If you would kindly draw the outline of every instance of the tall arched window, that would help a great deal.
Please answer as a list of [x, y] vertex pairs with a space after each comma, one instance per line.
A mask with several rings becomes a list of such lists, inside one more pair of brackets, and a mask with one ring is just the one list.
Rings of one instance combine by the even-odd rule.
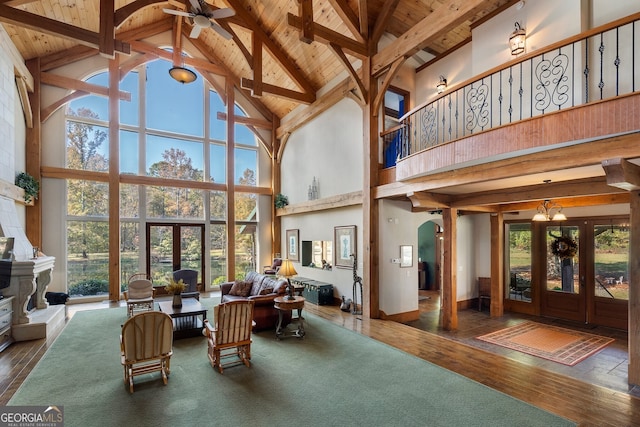
[[[235, 190], [235, 213], [227, 212], [227, 185], [254, 186], [258, 184], [258, 166], [259, 146], [251, 129], [236, 123], [234, 147], [234, 183], [227, 183], [226, 175], [229, 163], [227, 156], [226, 123], [218, 118], [218, 112], [226, 112], [225, 103], [201, 76], [192, 84], [181, 84], [170, 78], [168, 71], [172, 64], [159, 58], [128, 73], [120, 82], [120, 90], [130, 93], [131, 101], [119, 101], [119, 116], [120, 226], [120, 246], [121, 284], [126, 283], [127, 276], [146, 269], [146, 245], [145, 224], [154, 223], [164, 230], [162, 224], [205, 227], [206, 237], [203, 245], [188, 243], [196, 238], [187, 236], [179, 246], [183, 268], [192, 268], [207, 272], [209, 283], [218, 283], [226, 279], [226, 228], [232, 226], [236, 231], [236, 271], [240, 273], [256, 268], [256, 231], [258, 215], [257, 193]], [[70, 102], [66, 110], [66, 168], [70, 174], [66, 181], [67, 196], [66, 213], [66, 264], [68, 291], [72, 296], [108, 295], [108, 265], [109, 220], [108, 201], [109, 141], [108, 99], [91, 95]], [[152, 268], [155, 285], [163, 285], [175, 264], [161, 265], [175, 247], [169, 233], [154, 233], [149, 256], [159, 266]], [[87, 82], [107, 86], [109, 73], [103, 72], [90, 77]], [[202, 189], [202, 185], [176, 184], [176, 181], [220, 183], [215, 190]], [[146, 177], [143, 185], [132, 179], [127, 182], [127, 175]], [[236, 115], [247, 116], [240, 106], [235, 106]], [[99, 173], [82, 175], [77, 170]]]

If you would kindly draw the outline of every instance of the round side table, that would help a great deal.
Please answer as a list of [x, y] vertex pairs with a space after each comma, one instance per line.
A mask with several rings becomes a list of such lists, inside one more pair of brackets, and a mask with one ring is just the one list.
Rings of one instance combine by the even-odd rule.
[[[306, 298], [300, 296], [296, 296], [291, 299], [287, 296], [282, 297], [276, 297], [274, 300], [274, 306], [278, 311], [279, 318], [276, 333], [276, 338], [280, 339], [284, 337], [292, 337], [303, 338], [305, 334], [302, 312]], [[290, 334], [286, 334], [286, 329], [282, 327], [283, 311], [292, 311], [296, 309], [298, 315], [297, 319], [292, 316], [292, 320], [297, 320], [298, 324], [298, 328]]]

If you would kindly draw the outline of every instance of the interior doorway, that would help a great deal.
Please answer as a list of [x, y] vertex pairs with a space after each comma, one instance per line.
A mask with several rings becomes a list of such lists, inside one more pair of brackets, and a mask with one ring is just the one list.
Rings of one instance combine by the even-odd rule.
[[421, 290], [440, 291], [442, 281], [441, 274], [442, 250], [442, 226], [435, 221], [431, 220], [420, 225], [418, 229], [418, 288]]

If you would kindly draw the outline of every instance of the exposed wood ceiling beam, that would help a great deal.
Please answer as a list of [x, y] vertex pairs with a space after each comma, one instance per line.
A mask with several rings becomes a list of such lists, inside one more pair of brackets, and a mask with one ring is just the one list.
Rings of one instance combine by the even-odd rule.
[[261, 97], [263, 92], [263, 82], [262, 78], [263, 70], [262, 43], [261, 39], [254, 33], [252, 33], [252, 51], [253, 55], [252, 68], [251, 66], [252, 71], [253, 83], [251, 90], [251, 95], [255, 97]]
[[[613, 194], [577, 197], [559, 198], [554, 198], [553, 201], [559, 204], [564, 208], [606, 205], [629, 203], [630, 197], [630, 193], [628, 192]], [[521, 211], [524, 210], [534, 210], [540, 205], [540, 201], [535, 202], [509, 203], [499, 205], [499, 211], [504, 213]]]
[[369, 42], [369, 47], [371, 52], [375, 52], [379, 41], [386, 29], [396, 7], [400, 0], [386, 0], [380, 13], [379, 14], [374, 26]]
[[347, 58], [341, 47], [334, 43], [330, 43], [329, 45], [332, 50], [345, 67], [356, 84], [362, 100], [366, 103], [368, 100], [368, 93], [364, 86], [362, 80]]
[[174, 19], [168, 16], [166, 18], [138, 28], [118, 33], [118, 38], [125, 41], [140, 40], [168, 31], [172, 31]]
[[[311, 93], [304, 93], [288, 89], [265, 83], [262, 83], [262, 91], [266, 92], [272, 95], [297, 101], [303, 103], [309, 104], [315, 101], [315, 94]], [[250, 91], [253, 93], [254, 89], [254, 80], [246, 78], [241, 78], [241, 87]]]
[[381, 106], [386, 92], [393, 79], [396, 75], [407, 58], [399, 57], [392, 63], [380, 86], [379, 90], [373, 105], [373, 113], [376, 118], [380, 111]]
[[[271, 117], [272, 115], [271, 111], [257, 98], [251, 96], [250, 91], [242, 89], [240, 79], [228, 70], [226, 79], [232, 79], [234, 85], [238, 90], [245, 97], [248, 102], [252, 104], [263, 117]], [[198, 39], [190, 39], [191, 44], [209, 61], [214, 64], [224, 64], [211, 50], [210, 46], [207, 45]], [[225, 69], [227, 68], [223, 65], [218, 65]], [[225, 92], [221, 90], [220, 95], [224, 94]], [[226, 101], [226, 96], [222, 98]]]
[[[42, 73], [40, 78], [42, 83], [66, 89], [82, 91], [97, 95], [108, 97], [109, 93], [109, 88], [104, 86], [96, 85], [79, 80], [63, 76], [50, 73]], [[119, 91], [118, 95], [120, 100], [129, 101], [131, 100], [131, 93], [124, 91]]]
[[48, 71], [74, 62], [94, 56], [98, 54], [98, 50], [92, 47], [82, 45], [78, 45], [68, 49], [45, 56], [40, 58], [41, 67], [41, 71]]
[[448, 0], [443, 4], [397, 39], [372, 58], [372, 75], [377, 76], [381, 73], [399, 57], [409, 57], [424, 47], [430, 42], [442, 34], [458, 25], [473, 16], [477, 9], [485, 6], [485, 0]]
[[117, 28], [127, 19], [134, 13], [143, 8], [150, 5], [163, 2], [166, 2], [166, 0], [137, 0], [120, 8], [115, 11], [115, 16], [114, 23]]
[[[304, 109], [298, 114], [292, 116], [288, 116], [286, 121], [282, 121], [281, 125], [276, 131], [276, 138], [283, 139], [286, 135], [290, 134], [318, 115], [345, 98], [355, 87], [355, 82], [350, 78], [345, 78], [326, 93], [319, 98], [308, 108]], [[285, 145], [284, 141], [279, 149], [282, 151]]]
[[360, 33], [363, 37], [364, 41], [368, 39], [369, 34], [368, 19], [369, 21], [368, 15], [367, 0], [358, 0], [358, 11], [360, 27]]
[[113, 59], [115, 56], [115, 27], [114, 23], [115, 13], [115, 7], [114, 0], [100, 0], [100, 5], [99, 14], [100, 18], [99, 29], [99, 48], [100, 54], [108, 58]]
[[329, 0], [334, 9], [348, 28], [352, 34], [360, 43], [364, 43], [366, 41], [361, 32], [360, 23], [358, 16], [349, 6], [346, 0]]
[[[248, 126], [270, 130], [273, 128], [273, 124], [271, 121], [252, 118], [243, 116], [239, 116], [235, 115], [234, 118], [234, 122], [238, 124], [242, 124]], [[223, 112], [217, 112], [217, 120], [227, 121], [227, 114]]]
[[[93, 32], [82, 28], [67, 24], [31, 13], [3, 5], [0, 5], [0, 21], [46, 34], [73, 40], [84, 45], [99, 49], [101, 44], [101, 37], [100, 33]], [[130, 54], [130, 48], [128, 44], [119, 40], [114, 40], [114, 50], [126, 54]]]
[[640, 190], [640, 166], [630, 162], [622, 158], [615, 158], [602, 161], [602, 165], [606, 175], [606, 181], [608, 185], [614, 187], [627, 191], [635, 191]]
[[432, 209], [437, 208], [450, 207], [450, 197], [446, 195], [434, 193], [424, 192], [410, 192], [405, 195], [411, 201], [413, 209]]
[[227, 4], [235, 10], [237, 17], [243, 21], [248, 28], [260, 37], [265, 48], [269, 50], [275, 59], [279, 62], [283, 69], [292, 80], [307, 94], [313, 94], [314, 100], [316, 90], [310, 82], [308, 78], [303, 74], [292, 59], [272, 40], [268, 36], [242, 3], [238, 0], [225, 0]]
[[[213, 62], [193, 57], [184, 56], [180, 60], [184, 62], [184, 64], [203, 69], [218, 75], [225, 76], [229, 73], [228, 69]], [[155, 55], [159, 58], [165, 59], [169, 61], [173, 61], [173, 53], [166, 50], [142, 41], [131, 41], [130, 44], [133, 50], [145, 54], [150, 53]], [[192, 39], [193, 42], [196, 39]]]
[[302, 21], [302, 27], [299, 38], [303, 42], [309, 44], [314, 41], [314, 32], [313, 9], [313, 5], [312, 0], [299, 0], [299, 6], [298, 11]]
[[[349, 51], [354, 55], [360, 58], [366, 57], [368, 52], [367, 47], [362, 43], [360, 43], [342, 34], [316, 23], [313, 23], [315, 39], [314, 40], [325, 44], [334, 43], [339, 45], [344, 49]], [[287, 24], [299, 30], [303, 30], [303, 22], [301, 18], [290, 13], [287, 16]]]
[[516, 188], [505, 188], [459, 196], [455, 195], [451, 196], [451, 207], [462, 208], [481, 205], [495, 205], [504, 203], [525, 202], [533, 202], [539, 204], [541, 200], [548, 199], [555, 199], [561, 197], [580, 197], [621, 193], [625, 191], [608, 186], [604, 176], [597, 177], [575, 180], [554, 182], [520, 187]]

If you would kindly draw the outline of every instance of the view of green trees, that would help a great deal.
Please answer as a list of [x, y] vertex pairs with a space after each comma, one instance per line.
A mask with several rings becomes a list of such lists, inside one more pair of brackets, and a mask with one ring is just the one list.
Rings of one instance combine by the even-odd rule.
[[[108, 294], [108, 235], [108, 185], [102, 182], [67, 179], [67, 279], [70, 295]], [[107, 129], [92, 123], [100, 117], [88, 108], [78, 108], [77, 111], [69, 110], [67, 124], [67, 169], [105, 172], [109, 167]], [[201, 271], [203, 261], [210, 265], [212, 282], [217, 283], [226, 280], [226, 192], [211, 191], [209, 204], [211, 225], [209, 238], [211, 249], [209, 256], [202, 260], [200, 234], [188, 229], [181, 237], [181, 254], [182, 268], [191, 268]], [[146, 218], [156, 223], [165, 220], [185, 219], [198, 224], [204, 224], [204, 190], [161, 186], [147, 186], [142, 188], [146, 201]], [[120, 188], [120, 228], [121, 284], [126, 285], [127, 278], [140, 270], [141, 236], [145, 229], [140, 223], [140, 186], [122, 184]], [[255, 231], [257, 195], [248, 193], [235, 193], [235, 214], [236, 228], [236, 272], [239, 278], [247, 271], [256, 268]], [[183, 149], [170, 148], [162, 151], [162, 160], [152, 164], [147, 171], [149, 177], [204, 181], [204, 172], [193, 166], [193, 161]], [[152, 270], [155, 285], [163, 285], [172, 269], [171, 257], [173, 253], [172, 233], [160, 233], [152, 237]], [[238, 182], [242, 185], [256, 185], [255, 171], [247, 168]]]

